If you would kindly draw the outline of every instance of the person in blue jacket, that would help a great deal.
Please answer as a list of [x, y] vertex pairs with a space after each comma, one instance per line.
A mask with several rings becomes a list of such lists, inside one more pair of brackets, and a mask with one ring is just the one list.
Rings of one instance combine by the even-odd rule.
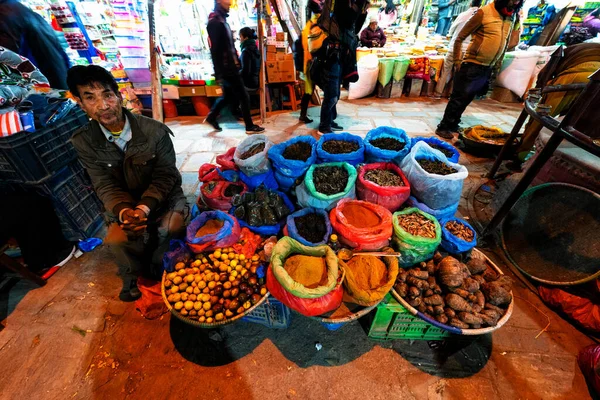
[[448, 32], [451, 25], [452, 19], [453, 10], [456, 0], [439, 0], [439, 4], [438, 6], [439, 10], [438, 15], [438, 20], [436, 28], [436, 34], [439, 34], [443, 36], [446, 36]]

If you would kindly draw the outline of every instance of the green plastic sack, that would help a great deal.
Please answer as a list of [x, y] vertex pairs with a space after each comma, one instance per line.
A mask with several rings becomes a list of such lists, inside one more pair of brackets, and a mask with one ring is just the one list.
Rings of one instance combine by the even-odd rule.
[[[336, 286], [339, 272], [337, 255], [329, 246], [324, 245], [313, 247], [305, 246], [294, 239], [286, 236], [279, 240], [273, 248], [271, 258], [271, 268], [274, 275], [277, 280], [286, 291], [300, 298], [319, 298], [331, 292]], [[327, 284], [319, 287], [310, 289], [293, 280], [284, 268], [285, 260], [290, 256], [296, 254], [311, 256], [325, 257], [327, 269]]]
[[393, 75], [393, 79], [396, 83], [397, 82], [401, 81], [405, 76], [408, 70], [409, 64], [410, 66], [410, 61], [407, 57], [401, 56], [396, 58], [396, 61], [394, 65]]
[[394, 71], [394, 67], [396, 60], [395, 58], [383, 58], [379, 60], [379, 69], [378, 82], [383, 86], [387, 85], [390, 81], [392, 77]]
[[[399, 261], [401, 267], [408, 267], [430, 259], [440, 244], [442, 237], [442, 230], [440, 225], [436, 218], [431, 215], [424, 212], [415, 207], [411, 207], [397, 212], [393, 214], [393, 226], [394, 230], [393, 247], [401, 254]], [[430, 220], [435, 224], [435, 238], [428, 238], [412, 235], [404, 230], [398, 223], [398, 216], [412, 213], [418, 213]]]
[[[344, 162], [330, 162], [332, 163], [313, 164], [308, 170], [305, 176], [303, 183], [296, 188], [296, 192], [298, 203], [303, 207], [311, 207], [329, 210], [335, 207], [340, 200], [344, 198], [348, 198], [352, 199], [356, 198], [355, 191], [355, 185], [357, 177], [357, 171], [351, 164]], [[349, 175], [347, 184], [342, 192], [332, 195], [328, 195], [318, 192], [315, 187], [313, 179], [313, 173], [315, 168], [324, 166], [336, 166], [345, 168]]]

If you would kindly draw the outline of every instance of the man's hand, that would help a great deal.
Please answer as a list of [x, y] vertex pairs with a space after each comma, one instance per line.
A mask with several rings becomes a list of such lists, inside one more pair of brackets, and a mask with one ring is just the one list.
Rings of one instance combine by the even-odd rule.
[[126, 209], [121, 213], [120, 220], [121, 224], [120, 225], [123, 230], [129, 235], [140, 235], [144, 233], [147, 227], [147, 216], [145, 212], [139, 209]]
[[463, 61], [459, 61], [454, 63], [454, 73], [456, 74], [460, 69], [462, 62]]

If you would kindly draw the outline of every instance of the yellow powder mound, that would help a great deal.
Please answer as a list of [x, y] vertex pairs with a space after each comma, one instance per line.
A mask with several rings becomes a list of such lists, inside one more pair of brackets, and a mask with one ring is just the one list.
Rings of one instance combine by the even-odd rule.
[[356, 256], [347, 262], [347, 266], [352, 272], [355, 278], [357, 284], [361, 289], [366, 290], [377, 289], [386, 283], [388, 279], [387, 268], [384, 262], [383, 262], [378, 258], [374, 256]]
[[287, 258], [284, 264], [284, 268], [293, 280], [310, 289], [325, 285], [327, 282], [327, 270], [324, 258], [311, 256], [299, 255], [294, 255], [288, 258]]

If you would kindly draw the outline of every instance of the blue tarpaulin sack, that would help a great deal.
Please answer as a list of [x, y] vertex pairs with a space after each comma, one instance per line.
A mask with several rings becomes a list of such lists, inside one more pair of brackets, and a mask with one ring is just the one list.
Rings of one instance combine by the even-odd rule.
[[[275, 145], [269, 149], [268, 156], [272, 164], [275, 177], [282, 191], [287, 191], [295, 184], [296, 180], [304, 175], [310, 166], [316, 162], [316, 145], [317, 141], [311, 136], [297, 136], [285, 142]], [[308, 143], [311, 147], [311, 156], [305, 161], [288, 159], [283, 157], [283, 153], [287, 147], [300, 142]]]
[[[411, 150], [409, 154], [405, 157], [400, 166], [405, 175], [410, 183], [412, 195], [430, 208], [435, 209], [441, 209], [456, 203], [460, 200], [462, 192], [464, 180], [468, 177], [468, 171], [464, 166], [449, 162], [443, 153], [430, 147], [427, 143], [421, 141], [416, 143]], [[433, 161], [440, 161], [456, 170], [457, 172], [446, 175], [433, 174], [426, 171], [421, 167], [418, 161], [423, 159]]]
[[[239, 239], [241, 233], [241, 229], [237, 219], [231, 215], [221, 211], [208, 211], [200, 213], [200, 215], [191, 221], [186, 230], [186, 241], [187, 245], [191, 251], [197, 254], [206, 251], [210, 251], [216, 248], [228, 247], [236, 243]], [[200, 228], [204, 226], [206, 222], [213, 219], [223, 221], [223, 227], [218, 231], [213, 234], [209, 234], [197, 237], [197, 233]]]
[[[328, 239], [332, 232], [332, 227], [329, 218], [328, 212], [322, 209], [309, 208], [305, 208], [292, 214], [287, 217], [287, 226], [288, 236], [296, 240], [302, 244], [306, 246], [314, 246], [323, 245], [327, 244]], [[303, 237], [299, 234], [295, 223], [295, 219], [310, 214], [318, 214], [323, 217], [326, 228], [326, 233], [322, 240], [318, 242], [314, 243], [310, 242]]]
[[417, 208], [424, 212], [433, 216], [439, 221], [452, 218], [456, 214], [459, 204], [458, 202], [441, 209], [432, 209], [420, 202], [414, 197], [410, 196], [406, 202], [406, 205]]
[[249, 191], [253, 191], [262, 184], [268, 189], [277, 190], [279, 187], [278, 183], [272, 170], [270, 168], [264, 173], [252, 176], [246, 175], [243, 171], [238, 172], [240, 180], [248, 186]]
[[[319, 163], [332, 162], [346, 162], [354, 166], [364, 162], [364, 146], [363, 139], [359, 136], [353, 135], [346, 132], [340, 133], [332, 133], [324, 134], [318, 142], [317, 145], [317, 156]], [[350, 153], [340, 154], [333, 154], [326, 152], [323, 148], [323, 144], [329, 140], [350, 141], [356, 142], [359, 146], [358, 150]]]
[[[410, 151], [412, 143], [410, 138], [404, 130], [387, 126], [381, 126], [369, 131], [364, 141], [365, 149], [365, 159], [367, 163], [380, 162], [393, 162], [400, 163], [402, 160]], [[380, 138], [387, 138], [385, 137], [394, 139], [405, 144], [401, 150], [388, 150], [377, 147], [370, 143], [371, 141]]]
[[449, 153], [451, 152], [453, 155], [449, 156], [450, 154], [445, 154], [449, 161], [453, 163], [458, 163], [460, 155], [459, 151], [453, 146], [435, 137], [412, 137], [412, 146], [414, 146], [417, 142], [422, 141], [430, 145], [430, 147], [433, 145], [445, 149]]
[[[281, 221], [274, 225], [252, 226], [247, 223], [241, 219], [238, 220], [241, 227], [245, 227], [249, 229], [253, 232], [262, 236], [269, 236], [278, 235], [282, 229], [285, 224], [286, 220], [284, 217]], [[293, 213], [295, 209], [294, 204], [290, 200], [286, 194], [278, 191], [273, 191], [277, 194], [282, 198], [285, 205], [287, 206], [291, 213]], [[233, 216], [236, 206], [229, 211]]]
[[[476, 232], [472, 227], [472, 226], [465, 221], [461, 219], [455, 218], [451, 218], [446, 220], [441, 221], [440, 223], [442, 230], [442, 239], [441, 244], [442, 248], [446, 250], [449, 254], [458, 254], [466, 252], [470, 250], [477, 245], [477, 236]], [[472, 231], [473, 235], [473, 241], [466, 241], [459, 238], [446, 229], [445, 224], [452, 221], [455, 221], [463, 225]]]
[[173, 272], [175, 269], [175, 264], [182, 262], [186, 263], [191, 256], [191, 252], [183, 241], [174, 239], [170, 241], [169, 245], [169, 249], [163, 256], [163, 269], [167, 272]]

